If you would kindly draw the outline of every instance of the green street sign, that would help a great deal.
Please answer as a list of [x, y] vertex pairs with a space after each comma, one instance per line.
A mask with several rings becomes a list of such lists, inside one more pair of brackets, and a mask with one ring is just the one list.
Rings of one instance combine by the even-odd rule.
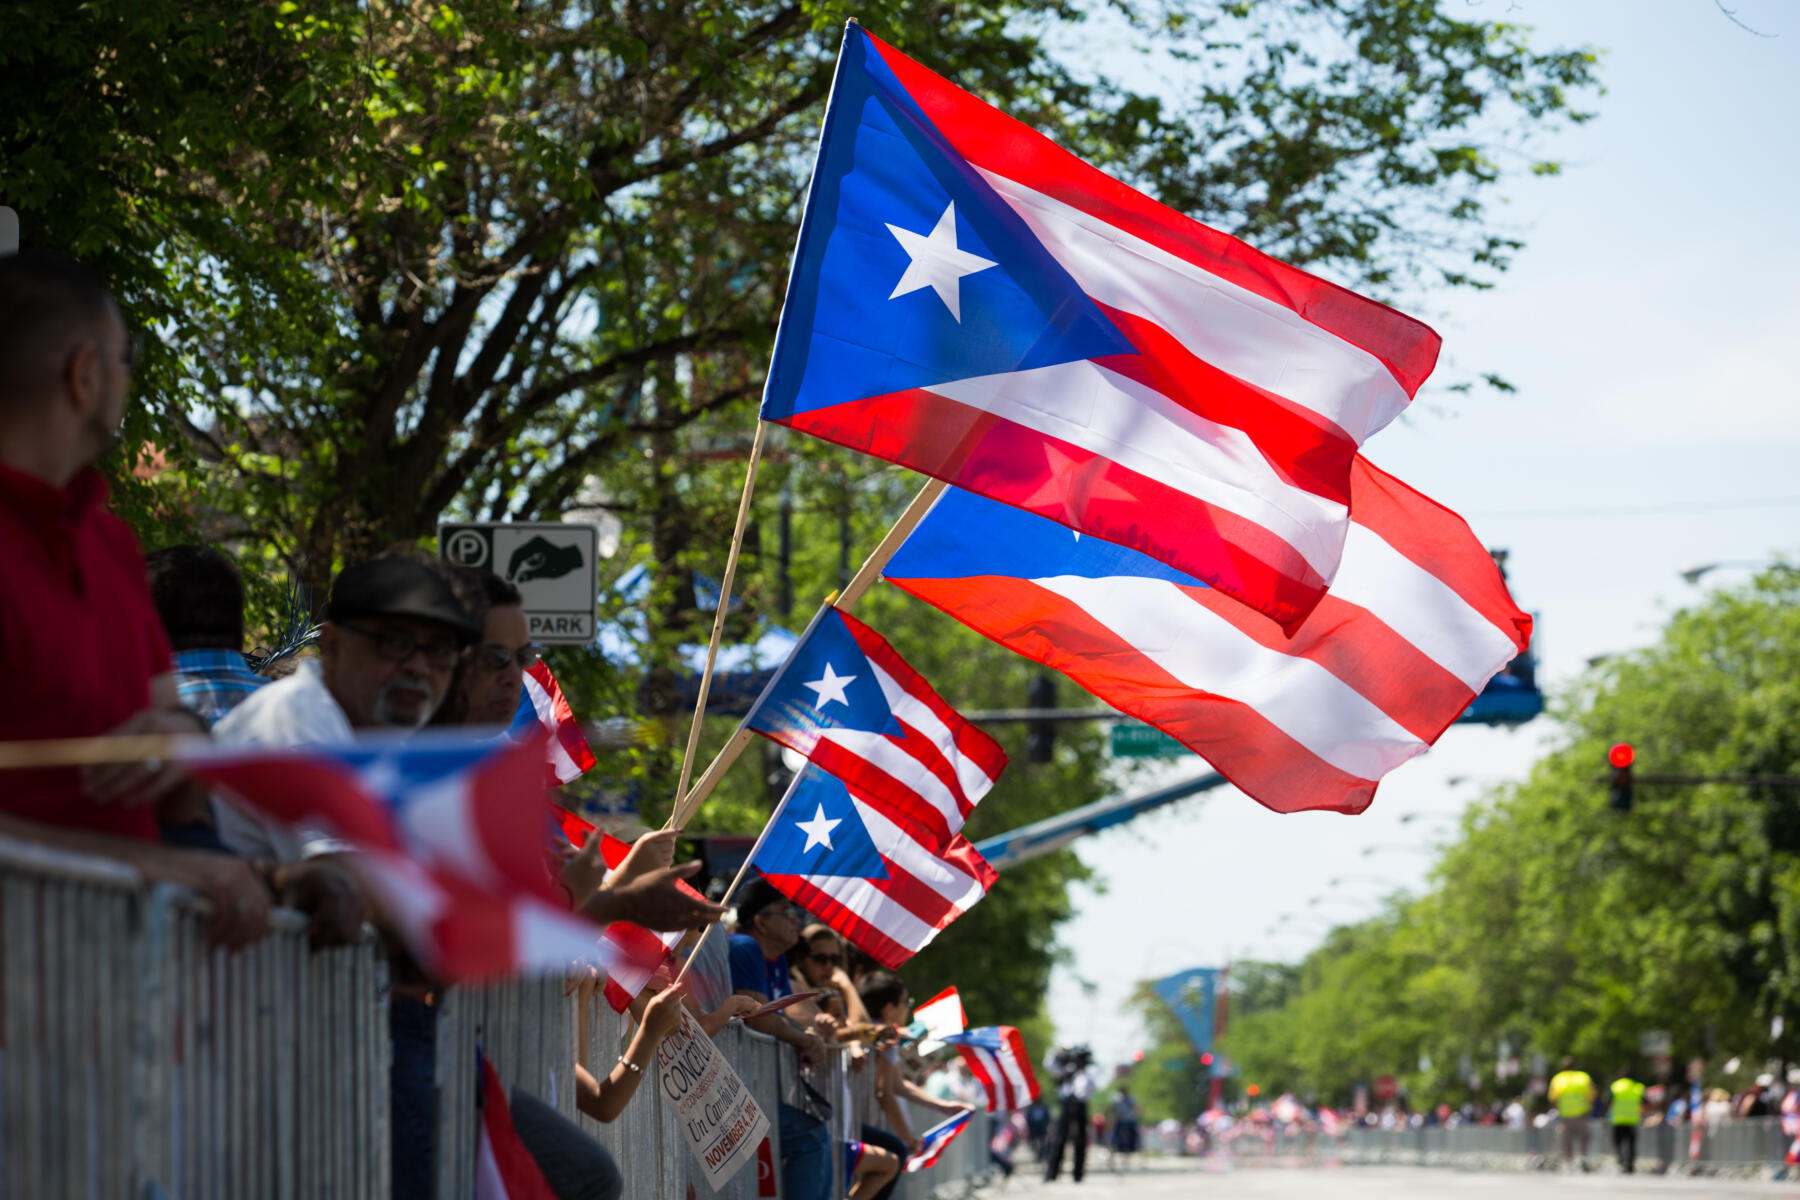
[[1174, 757], [1192, 753], [1172, 737], [1153, 727], [1137, 723], [1120, 722], [1111, 726], [1111, 757]]

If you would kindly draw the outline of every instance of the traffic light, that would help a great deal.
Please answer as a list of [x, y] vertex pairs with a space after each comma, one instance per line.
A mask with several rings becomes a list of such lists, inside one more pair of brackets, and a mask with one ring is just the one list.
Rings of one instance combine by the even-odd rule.
[[[1055, 725], [1053, 721], [1030, 721], [1027, 726], [1026, 743], [1027, 761], [1036, 764], [1046, 764], [1054, 761]], [[1048, 673], [1037, 673], [1027, 686], [1027, 707], [1034, 709], [1054, 709], [1057, 703], [1054, 677]]]
[[1635, 757], [1634, 748], [1628, 743], [1619, 743], [1612, 746], [1608, 753], [1608, 759], [1611, 769], [1609, 796], [1609, 807], [1616, 812], [1627, 813], [1632, 809], [1633, 795], [1632, 768]]
[[1210, 1052], [1203, 1052], [1200, 1056], [1200, 1062], [1203, 1067], [1210, 1070], [1214, 1062], [1214, 1055]]

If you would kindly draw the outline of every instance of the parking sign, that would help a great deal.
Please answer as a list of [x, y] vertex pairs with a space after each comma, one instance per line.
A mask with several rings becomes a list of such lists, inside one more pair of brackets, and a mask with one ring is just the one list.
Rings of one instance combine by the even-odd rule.
[[598, 578], [598, 530], [595, 526], [552, 522], [466, 522], [439, 525], [439, 557], [452, 564], [487, 569], [519, 589], [532, 640], [543, 643], [588, 643], [595, 637]]

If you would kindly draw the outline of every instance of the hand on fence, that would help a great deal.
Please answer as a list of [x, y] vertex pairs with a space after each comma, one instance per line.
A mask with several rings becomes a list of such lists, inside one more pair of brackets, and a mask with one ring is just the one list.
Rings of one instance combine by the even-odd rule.
[[348, 945], [359, 936], [368, 913], [362, 892], [350, 872], [325, 858], [314, 858], [300, 863], [278, 867], [272, 878], [282, 904], [308, 915], [308, 938], [315, 949]]
[[236, 950], [266, 936], [270, 927], [271, 894], [246, 860], [208, 850], [164, 850], [163, 868], [153, 874], [194, 891], [210, 904], [209, 937], [212, 943]]

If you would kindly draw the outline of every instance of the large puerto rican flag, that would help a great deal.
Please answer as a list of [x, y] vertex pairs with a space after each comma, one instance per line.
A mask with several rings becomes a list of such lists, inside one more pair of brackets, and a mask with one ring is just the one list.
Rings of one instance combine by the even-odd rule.
[[1112, 706], [1162, 729], [1199, 754], [1248, 795], [1276, 811], [1366, 809], [1385, 773], [1427, 749], [1502, 667], [1527, 646], [1532, 619], [1516, 607], [1491, 556], [1459, 517], [1358, 457], [1352, 479], [1353, 519], [1337, 581], [1308, 618], [1288, 631], [1207, 587], [1201, 580], [1131, 550], [1081, 537], [1050, 521], [962, 492], [948, 491], [886, 567], [886, 579], [1017, 652], [1060, 671]]
[[1362, 443], [1404, 410], [1435, 364], [1440, 339], [1418, 321], [1266, 256], [1119, 183], [850, 23], [838, 63], [762, 409], [766, 419], [882, 457], [1166, 561], [1286, 625], [1306, 615], [1336, 573], [1347, 530], [1351, 462]]
[[803, 755], [864, 793], [880, 795], [897, 814], [943, 843], [959, 832], [975, 804], [987, 793], [1009, 760], [996, 741], [957, 713], [879, 634], [846, 612], [826, 606], [744, 719], [745, 726]]
[[1001, 1112], [1025, 1107], [1039, 1097], [1039, 1085], [1031, 1068], [1022, 1037], [1017, 1028], [1004, 1026], [974, 1028], [962, 1033], [947, 1035], [941, 1040], [955, 1047], [972, 1074], [983, 1087], [987, 1096], [987, 1112]]
[[770, 883], [883, 965], [895, 970], [982, 898], [998, 877], [992, 868], [960, 833], [943, 844], [913, 825], [881, 797], [864, 793], [810, 764], [803, 768], [774, 814], [752, 862]]

